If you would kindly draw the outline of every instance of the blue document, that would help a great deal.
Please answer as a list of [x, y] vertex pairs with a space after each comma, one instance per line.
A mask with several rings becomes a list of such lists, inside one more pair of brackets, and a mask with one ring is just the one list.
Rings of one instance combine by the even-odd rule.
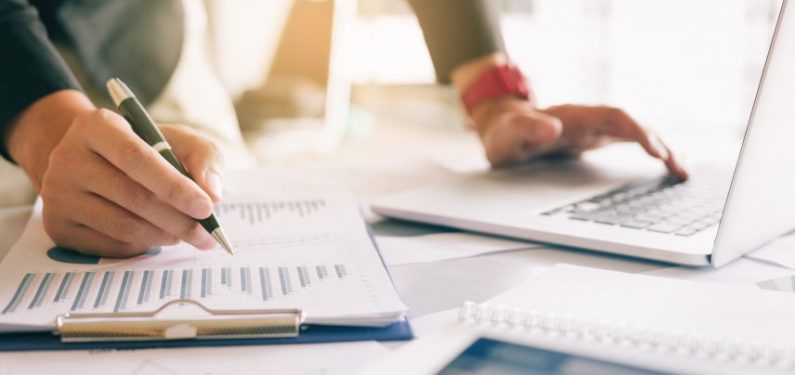
[[440, 371], [440, 375], [484, 374], [495, 375], [550, 375], [554, 374], [575, 375], [600, 374], [651, 375], [658, 375], [663, 373], [556, 351], [526, 346], [485, 338], [480, 338], [462, 352]]

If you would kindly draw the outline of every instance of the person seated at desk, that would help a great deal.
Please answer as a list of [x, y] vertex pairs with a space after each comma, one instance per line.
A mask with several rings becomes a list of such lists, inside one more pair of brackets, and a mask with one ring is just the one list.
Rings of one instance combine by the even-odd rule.
[[[202, 2], [186, 0], [110, 0], [86, 2], [73, 0], [0, 0], [0, 127], [2, 156], [22, 168], [43, 200], [43, 220], [46, 231], [56, 244], [90, 254], [119, 257], [136, 255], [151, 247], [185, 241], [203, 250], [216, 246], [213, 239], [194, 220], [209, 216], [222, 191], [219, 173], [223, 153], [230, 160], [245, 150], [232, 105], [204, 57]], [[537, 108], [519, 70], [509, 63], [488, 0], [411, 0], [428, 44], [439, 82], [452, 84], [458, 90], [491, 165], [501, 167], [549, 154], [575, 155], [617, 141], [637, 141], [649, 155], [662, 160], [673, 174], [686, 178], [687, 172], [659, 139], [620, 109], [610, 107], [569, 105]], [[124, 118], [109, 110], [103, 83], [114, 76], [122, 77], [148, 108], [196, 183], [184, 177], [134, 134]]]

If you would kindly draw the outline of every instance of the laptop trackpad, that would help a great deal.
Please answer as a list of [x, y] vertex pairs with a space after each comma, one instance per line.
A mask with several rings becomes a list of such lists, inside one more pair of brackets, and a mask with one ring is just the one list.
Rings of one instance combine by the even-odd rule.
[[505, 220], [514, 217], [526, 217], [533, 212], [549, 209], [568, 202], [578, 201], [639, 179], [647, 179], [661, 176], [663, 172], [656, 168], [608, 168], [604, 164], [578, 160], [566, 159], [562, 160], [543, 160], [512, 168], [489, 171], [484, 171], [461, 175], [449, 182], [395, 195], [376, 203], [376, 206], [396, 208], [408, 211], [432, 213], [465, 218], [502, 216]]

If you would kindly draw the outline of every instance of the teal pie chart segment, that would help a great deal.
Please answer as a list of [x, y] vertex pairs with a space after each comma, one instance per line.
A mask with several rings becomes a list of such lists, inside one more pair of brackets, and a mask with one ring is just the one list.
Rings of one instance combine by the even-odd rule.
[[[86, 255], [67, 248], [57, 246], [51, 248], [47, 251], [47, 255], [50, 259], [60, 263], [75, 264], [99, 264], [101, 259], [99, 256]], [[163, 250], [159, 247], [154, 247], [139, 256], [154, 256], [159, 255]]]
[[47, 256], [51, 259], [58, 262], [72, 264], [99, 264], [101, 257], [97, 256], [87, 255], [79, 253], [73, 250], [57, 246], [47, 250]]

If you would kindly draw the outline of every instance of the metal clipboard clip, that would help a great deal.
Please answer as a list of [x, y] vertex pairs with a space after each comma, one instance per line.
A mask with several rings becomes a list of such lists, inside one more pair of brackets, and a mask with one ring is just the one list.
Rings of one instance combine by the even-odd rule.
[[[60, 335], [62, 342], [105, 342], [173, 340], [196, 339], [200, 340], [215, 339], [271, 338], [298, 336], [304, 319], [303, 310], [294, 308], [276, 309], [211, 309], [199, 302], [188, 299], [178, 299], [167, 302], [155, 310], [142, 312], [92, 313], [71, 313], [61, 314], [56, 317], [54, 334]], [[187, 305], [192, 305], [205, 313], [205, 316], [186, 318], [160, 316], [177, 306], [183, 308]]]

